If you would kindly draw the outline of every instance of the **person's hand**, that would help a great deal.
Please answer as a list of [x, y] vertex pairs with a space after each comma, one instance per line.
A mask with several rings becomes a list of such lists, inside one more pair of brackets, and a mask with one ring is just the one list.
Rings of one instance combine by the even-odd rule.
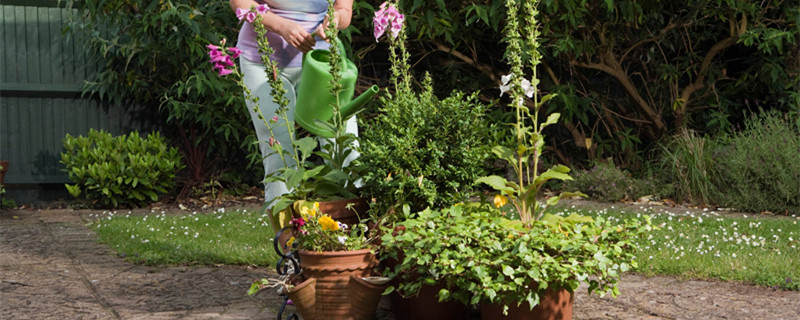
[[308, 52], [315, 46], [316, 42], [313, 35], [309, 33], [296, 22], [286, 19], [280, 19], [282, 20], [274, 31], [281, 36], [292, 46], [304, 53]]
[[[329, 24], [328, 17], [327, 15], [321, 24], [320, 24], [314, 32], [317, 35], [322, 39], [323, 39], [328, 42], [330, 42], [325, 33], [326, 30]], [[336, 10], [334, 13], [334, 19], [338, 28], [339, 25], [340, 17], [340, 13]]]

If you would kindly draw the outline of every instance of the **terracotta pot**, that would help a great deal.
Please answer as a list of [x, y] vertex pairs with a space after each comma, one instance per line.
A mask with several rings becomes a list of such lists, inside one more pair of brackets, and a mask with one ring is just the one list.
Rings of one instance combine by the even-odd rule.
[[[320, 211], [328, 215], [335, 220], [350, 225], [359, 223], [361, 219], [367, 218], [367, 212], [369, 209], [369, 204], [365, 198], [358, 198], [354, 199], [344, 199], [328, 201], [319, 201]], [[352, 202], [352, 210], [346, 207]]]
[[[444, 286], [440, 284], [432, 286], [423, 285], [416, 296], [405, 298], [395, 291], [389, 295], [391, 303], [391, 310], [396, 319], [401, 320], [456, 320], [469, 319], [470, 308], [463, 304], [455, 301], [445, 302], [439, 302], [437, 295]], [[400, 261], [390, 258], [382, 261], [383, 267], [393, 269]], [[393, 282], [396, 287], [400, 280], [396, 278]]]
[[440, 302], [436, 294], [445, 286], [439, 285], [432, 286], [422, 286], [417, 296], [404, 298], [396, 292], [390, 294], [392, 312], [396, 319], [401, 320], [462, 320], [469, 319], [470, 310], [468, 306], [455, 301], [445, 302]]
[[316, 283], [316, 279], [311, 278], [306, 280], [301, 283], [296, 285], [293, 287], [288, 289], [288, 294], [297, 310], [300, 315], [305, 319], [316, 319], [316, 292], [315, 287]]
[[531, 310], [529, 303], [525, 302], [518, 306], [514, 302], [509, 306], [508, 315], [503, 315], [503, 305], [495, 303], [480, 303], [481, 319], [485, 320], [505, 319], [510, 320], [568, 320], [572, 319], [574, 295], [565, 289], [559, 289], [557, 290], [547, 290], [546, 294], [539, 304]]
[[[371, 319], [377, 306], [372, 300], [367, 301], [371, 306], [361, 305], [362, 301], [356, 300], [364, 298], [357, 295], [353, 290], [365, 290], [365, 284], [351, 281], [352, 277], [360, 278], [369, 276], [372, 270], [378, 263], [377, 258], [367, 249], [351, 251], [319, 252], [299, 251], [303, 278], [315, 280], [315, 299], [313, 307], [313, 313], [319, 315], [325, 315], [325, 319]], [[290, 298], [294, 298], [290, 292]], [[372, 296], [369, 292], [366, 296]]]

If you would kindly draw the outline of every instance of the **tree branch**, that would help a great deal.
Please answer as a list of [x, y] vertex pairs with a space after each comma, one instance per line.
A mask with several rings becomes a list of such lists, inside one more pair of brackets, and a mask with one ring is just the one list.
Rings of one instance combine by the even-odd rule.
[[452, 48], [448, 47], [436, 40], [432, 40], [432, 42], [436, 47], [437, 50], [448, 53], [461, 60], [471, 65], [481, 72], [489, 77], [492, 81], [496, 83], [500, 83], [500, 75], [496, 74], [492, 67], [484, 63], [478, 61]]

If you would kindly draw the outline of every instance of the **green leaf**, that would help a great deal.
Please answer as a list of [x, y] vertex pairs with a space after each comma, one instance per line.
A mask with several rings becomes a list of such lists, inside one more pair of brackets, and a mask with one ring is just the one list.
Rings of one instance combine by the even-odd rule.
[[503, 267], [503, 274], [507, 276], [512, 277], [514, 273], [514, 269], [510, 266], [507, 265]]
[[388, 295], [393, 292], [395, 291], [395, 287], [393, 285], [389, 285], [382, 294], [383, 295]]
[[508, 186], [508, 182], [505, 178], [495, 175], [490, 176], [482, 177], [476, 180], [476, 183], [484, 183], [496, 190], [504, 192], [508, 194], [514, 194], [516, 190], [513, 188]]
[[513, 150], [507, 147], [503, 146], [496, 146], [492, 148], [492, 151], [499, 159], [507, 161], [510, 163], [514, 163], [516, 159]]

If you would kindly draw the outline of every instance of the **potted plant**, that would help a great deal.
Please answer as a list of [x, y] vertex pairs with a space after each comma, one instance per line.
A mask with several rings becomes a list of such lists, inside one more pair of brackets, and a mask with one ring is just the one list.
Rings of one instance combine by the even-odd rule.
[[[499, 145], [493, 149], [494, 153], [513, 167], [517, 177], [513, 182], [499, 176], [481, 177], [477, 182], [486, 184], [500, 193], [494, 199], [494, 205], [499, 208], [507, 206], [512, 208], [499, 216], [488, 210], [485, 219], [494, 219], [493, 224], [502, 226], [483, 246], [483, 258], [476, 258], [464, 277], [460, 279], [462, 288], [475, 286], [484, 290], [472, 291], [472, 302], [480, 302], [482, 317], [486, 319], [571, 319], [573, 294], [582, 280], [589, 283], [589, 292], [618, 294], [617, 285], [621, 273], [636, 266], [633, 253], [636, 248], [631, 239], [651, 229], [649, 220], [644, 223], [634, 220], [619, 224], [574, 214], [564, 217], [546, 214], [544, 209], [557, 203], [562, 196], [583, 195], [579, 193], [564, 193], [551, 197], [540, 203], [537, 197], [544, 183], [551, 179], [570, 180], [569, 168], [559, 164], [539, 174], [539, 160], [544, 147], [543, 129], [559, 120], [559, 113], [552, 113], [541, 123], [539, 119], [540, 109], [554, 94], [540, 97], [536, 69], [540, 61], [536, 1], [522, 1], [507, 0], [506, 53], [512, 72], [502, 77], [501, 96], [508, 91], [516, 121], [513, 125], [516, 144], [514, 149]], [[529, 52], [527, 66], [522, 62], [523, 52]], [[532, 72], [531, 80], [527, 80], [524, 73], [525, 67]], [[525, 97], [529, 98], [530, 106], [525, 105]]]
[[363, 130], [359, 158], [355, 160], [362, 171], [364, 196], [375, 200], [370, 207], [374, 216], [390, 219], [405, 205], [409, 205], [414, 213], [427, 207], [440, 208], [464, 201], [472, 194], [472, 186], [476, 178], [486, 174], [486, 161], [490, 155], [490, 144], [485, 143], [489, 136], [490, 125], [485, 117], [486, 106], [477, 101], [477, 93], [470, 94], [454, 91], [442, 100], [434, 94], [430, 76], [426, 75], [419, 93], [412, 88], [408, 60], [408, 53], [405, 46], [406, 33], [403, 27], [404, 17], [392, 2], [382, 4], [374, 19], [376, 42], [387, 29], [391, 67], [390, 82], [394, 88], [394, 93], [388, 92], [381, 96], [376, 116], [361, 121]]
[[[323, 56], [328, 63], [329, 81], [326, 85], [329, 90], [330, 99], [320, 99], [314, 100], [332, 109], [330, 118], [325, 121], [304, 118], [304, 123], [313, 125], [312, 133], [320, 133], [329, 143], [319, 143], [316, 136], [297, 137], [294, 131], [295, 124], [288, 116], [288, 101], [285, 97], [286, 91], [281, 80], [274, 76], [268, 78], [273, 98], [280, 106], [275, 115], [264, 115], [258, 107], [258, 102], [244, 83], [233, 61], [241, 53], [236, 47], [226, 48], [224, 39], [220, 46], [209, 45], [209, 55], [214, 68], [219, 70], [220, 76], [231, 74], [245, 91], [246, 98], [255, 103], [254, 110], [264, 122], [270, 134], [279, 126], [285, 127], [290, 134], [291, 146], [283, 146], [271, 136], [268, 143], [273, 152], [268, 157], [280, 157], [284, 166], [266, 176], [264, 183], [278, 182], [284, 183], [290, 191], [266, 204], [270, 208], [267, 212], [272, 228], [276, 233], [294, 217], [298, 217], [300, 209], [313, 201], [319, 203], [328, 214], [336, 219], [343, 219], [347, 223], [355, 223], [362, 219], [355, 212], [365, 212], [368, 205], [364, 199], [358, 199], [359, 192], [356, 182], [359, 178], [359, 167], [347, 163], [357, 144], [357, 136], [345, 131], [345, 121], [355, 113], [349, 104], [347, 114], [343, 113], [343, 101], [349, 101], [348, 92], [343, 83], [354, 81], [353, 67], [343, 59], [340, 46], [332, 45], [329, 51], [307, 54], [305, 58]], [[260, 22], [262, 16], [255, 13], [267, 11], [264, 4], [250, 9], [251, 14], [237, 13], [241, 20], [247, 19], [255, 28], [258, 38], [258, 45], [267, 70], [273, 70], [277, 67], [270, 57], [273, 53], [266, 36], [267, 30]], [[333, 2], [329, 1], [328, 21], [332, 21], [325, 32], [332, 43], [339, 43], [334, 19], [330, 18], [333, 14]], [[377, 87], [373, 86], [367, 94], [357, 99], [361, 105], [377, 91]], [[343, 69], [347, 69], [349, 79], [342, 79]], [[316, 157], [324, 161], [314, 161], [311, 157]]]
[[[388, 278], [372, 277], [373, 270], [378, 264], [372, 239], [367, 238], [369, 229], [364, 225], [349, 225], [336, 221], [328, 215], [319, 210], [319, 204], [315, 203], [309, 207], [302, 207], [300, 217], [292, 219], [291, 224], [292, 237], [287, 241], [287, 245], [298, 252], [301, 272], [282, 284], [303, 318], [308, 319], [372, 319]], [[254, 283], [254, 291], [260, 283]]]
[[[384, 253], [394, 255], [402, 251], [406, 256], [394, 270], [393, 276], [402, 275], [402, 270], [413, 270], [425, 276], [417, 279], [407, 278], [396, 287], [400, 290], [412, 290], [426, 283], [446, 283], [437, 293], [441, 300], [454, 300], [481, 306], [482, 319], [571, 319], [573, 293], [582, 281], [589, 282], [589, 292], [618, 294], [617, 285], [621, 273], [635, 267], [634, 253], [636, 246], [632, 239], [652, 228], [648, 221], [643, 223], [635, 220], [617, 224], [601, 219], [572, 214], [566, 217], [546, 214], [544, 210], [564, 196], [581, 195], [577, 193], [564, 193], [539, 202], [537, 195], [546, 181], [553, 179], [569, 180], [568, 168], [559, 164], [539, 174], [539, 158], [544, 147], [543, 128], [558, 121], [558, 113], [549, 115], [543, 123], [539, 121], [540, 106], [553, 96], [538, 97], [536, 67], [539, 61], [535, 2], [507, 0], [508, 21], [505, 29], [511, 73], [502, 77], [501, 94], [509, 93], [516, 121], [513, 125], [516, 144], [513, 148], [498, 146], [492, 149], [499, 158], [508, 162], [516, 176], [514, 181], [496, 175], [478, 178], [476, 182], [488, 185], [500, 193], [490, 201], [453, 206], [439, 210], [424, 210], [415, 214], [405, 211], [405, 220], [396, 224], [396, 233], [383, 235]], [[533, 71], [532, 81], [524, 78], [523, 44], [530, 57], [528, 69]], [[531, 107], [525, 105], [525, 97], [531, 99]], [[523, 42], [520, 31], [527, 36]], [[528, 22], [521, 27], [519, 20]], [[524, 13], [518, 13], [520, 4]]]
[[[477, 101], [477, 93], [470, 94], [454, 91], [443, 99], [434, 94], [431, 76], [425, 75], [421, 90], [412, 89], [412, 78], [409, 71], [408, 52], [405, 46], [406, 32], [403, 27], [404, 17], [393, 2], [385, 2], [375, 14], [374, 23], [376, 41], [380, 41], [383, 34], [387, 34], [391, 66], [390, 81], [395, 91], [386, 93], [381, 97], [376, 116], [363, 120], [359, 159], [355, 160], [362, 169], [363, 195], [374, 200], [369, 206], [374, 221], [389, 227], [407, 217], [402, 211], [415, 213], [428, 207], [440, 208], [464, 201], [472, 194], [472, 186], [476, 178], [486, 174], [486, 161], [491, 153], [487, 141], [489, 125], [485, 118], [486, 107]], [[438, 304], [435, 295], [440, 282], [391, 293], [393, 314], [399, 319], [461, 319], [467, 315], [468, 306], [458, 303]], [[385, 265], [393, 269], [395, 263], [403, 260], [401, 252], [391, 256], [381, 255]], [[426, 277], [409, 269], [409, 277]], [[404, 281], [400, 276], [394, 281]]]

